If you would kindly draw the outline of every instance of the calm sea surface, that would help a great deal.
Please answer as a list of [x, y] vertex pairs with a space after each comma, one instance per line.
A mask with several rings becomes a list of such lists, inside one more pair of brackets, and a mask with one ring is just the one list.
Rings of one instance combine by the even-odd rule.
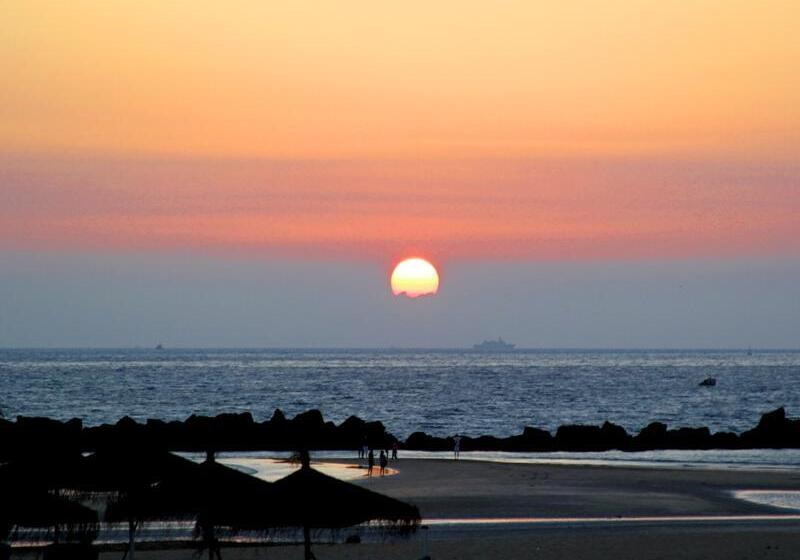
[[[553, 429], [563, 423], [597, 424], [609, 419], [634, 432], [653, 420], [663, 421], [672, 426], [708, 426], [715, 430], [741, 431], [754, 425], [762, 413], [784, 405], [790, 415], [800, 415], [800, 352], [642, 351], [519, 351], [502, 354], [485, 354], [462, 351], [414, 351], [182, 350], [0, 350], [0, 408], [8, 419], [20, 415], [38, 415], [64, 419], [80, 417], [89, 425], [115, 421], [125, 415], [142, 420], [147, 418], [184, 419], [192, 413], [214, 415], [223, 412], [251, 411], [256, 420], [268, 419], [276, 407], [291, 415], [313, 408], [321, 409], [326, 418], [339, 422], [351, 414], [383, 422], [392, 433], [403, 438], [417, 429], [441, 435], [454, 433], [507, 435], [517, 433], [526, 425]], [[698, 383], [707, 376], [717, 377], [717, 387], [698, 387]]]

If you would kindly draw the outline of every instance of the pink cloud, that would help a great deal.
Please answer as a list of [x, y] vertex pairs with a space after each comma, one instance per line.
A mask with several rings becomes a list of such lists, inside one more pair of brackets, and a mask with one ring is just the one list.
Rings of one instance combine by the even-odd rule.
[[80, 159], [6, 156], [0, 159], [0, 246], [13, 249], [164, 250], [233, 251], [300, 256], [390, 259], [405, 252], [418, 252], [443, 259], [503, 258], [514, 259], [577, 259], [795, 254], [800, 230], [800, 167], [790, 164], [645, 159], [459, 160], [360, 160], [326, 161]]

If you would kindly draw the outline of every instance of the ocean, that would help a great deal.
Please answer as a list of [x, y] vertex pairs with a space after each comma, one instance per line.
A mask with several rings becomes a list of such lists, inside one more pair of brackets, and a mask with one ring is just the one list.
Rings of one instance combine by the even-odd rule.
[[[337, 423], [352, 415], [383, 422], [391, 433], [403, 439], [418, 429], [436, 435], [460, 434], [508, 436], [528, 425], [552, 430], [565, 423], [599, 424], [609, 419], [633, 433], [652, 421], [666, 422], [670, 427], [697, 426], [740, 432], [753, 426], [763, 413], [785, 405], [788, 415], [800, 415], [800, 351], [664, 351], [524, 350], [497, 354], [455, 350], [382, 350], [92, 349], [0, 349], [0, 409], [5, 417], [44, 416], [60, 419], [81, 418], [86, 425], [115, 422], [125, 414], [135, 419], [184, 419], [192, 414], [214, 415], [224, 412], [251, 412], [257, 421], [269, 418], [277, 407], [290, 416], [316, 407]], [[715, 387], [697, 386], [706, 376], [718, 379]]]

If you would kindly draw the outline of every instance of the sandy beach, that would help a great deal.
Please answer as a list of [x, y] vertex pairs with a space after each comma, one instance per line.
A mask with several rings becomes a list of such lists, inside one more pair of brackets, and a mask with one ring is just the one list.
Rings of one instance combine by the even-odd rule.
[[424, 519], [447, 518], [517, 518], [534, 517], [551, 518], [733, 515], [791, 513], [785, 510], [753, 504], [734, 498], [731, 492], [744, 489], [773, 490], [800, 489], [800, 472], [787, 470], [715, 470], [695, 468], [684, 469], [514, 464], [473, 461], [425, 460], [402, 460], [393, 464], [400, 472], [395, 476], [361, 482], [371, 489], [417, 504]]
[[[319, 559], [416, 559], [422, 556], [427, 538], [429, 555], [434, 559], [481, 558], [631, 558], [698, 558], [711, 559], [796, 558], [800, 550], [800, 518], [791, 510], [756, 504], [733, 497], [734, 490], [800, 490], [800, 472], [773, 470], [724, 470], [513, 464], [472, 461], [402, 459], [392, 465], [399, 470], [397, 475], [358, 480], [358, 484], [419, 505], [426, 527], [408, 539], [391, 539], [383, 543], [328, 544], [330, 537], [321, 533], [314, 551]], [[296, 545], [230, 547], [223, 550], [223, 557], [243, 560], [254, 558], [302, 558], [302, 549]], [[152, 544], [142, 543], [136, 557], [142, 559], [189, 559], [195, 552], [194, 548], [151, 550]], [[104, 551], [102, 559], [120, 558], [122, 551]], [[346, 530], [336, 537], [341, 541], [349, 534]], [[15, 557], [31, 557], [19, 551]], [[350, 465], [356, 461], [339, 461]]]

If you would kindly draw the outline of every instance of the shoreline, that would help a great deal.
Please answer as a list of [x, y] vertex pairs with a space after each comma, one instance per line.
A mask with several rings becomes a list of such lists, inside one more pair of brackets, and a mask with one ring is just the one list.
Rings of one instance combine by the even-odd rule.
[[[615, 450], [599, 452], [518, 452], [462, 451], [459, 460], [512, 464], [615, 467], [613, 468], [632, 468], [720, 470], [767, 471], [797, 471], [800, 467], [800, 449], [713, 450], [680, 450], [622, 451]], [[220, 451], [217, 456], [226, 460], [251, 459], [267, 459], [286, 460], [292, 453], [285, 451]], [[453, 459], [453, 451], [428, 451], [400, 450], [400, 460], [425, 460], [448, 461]], [[348, 450], [312, 450], [312, 458], [317, 464], [332, 461], [348, 461], [353, 459], [354, 451]], [[194, 452], [177, 452], [182, 456], [195, 459], [206, 455]]]

